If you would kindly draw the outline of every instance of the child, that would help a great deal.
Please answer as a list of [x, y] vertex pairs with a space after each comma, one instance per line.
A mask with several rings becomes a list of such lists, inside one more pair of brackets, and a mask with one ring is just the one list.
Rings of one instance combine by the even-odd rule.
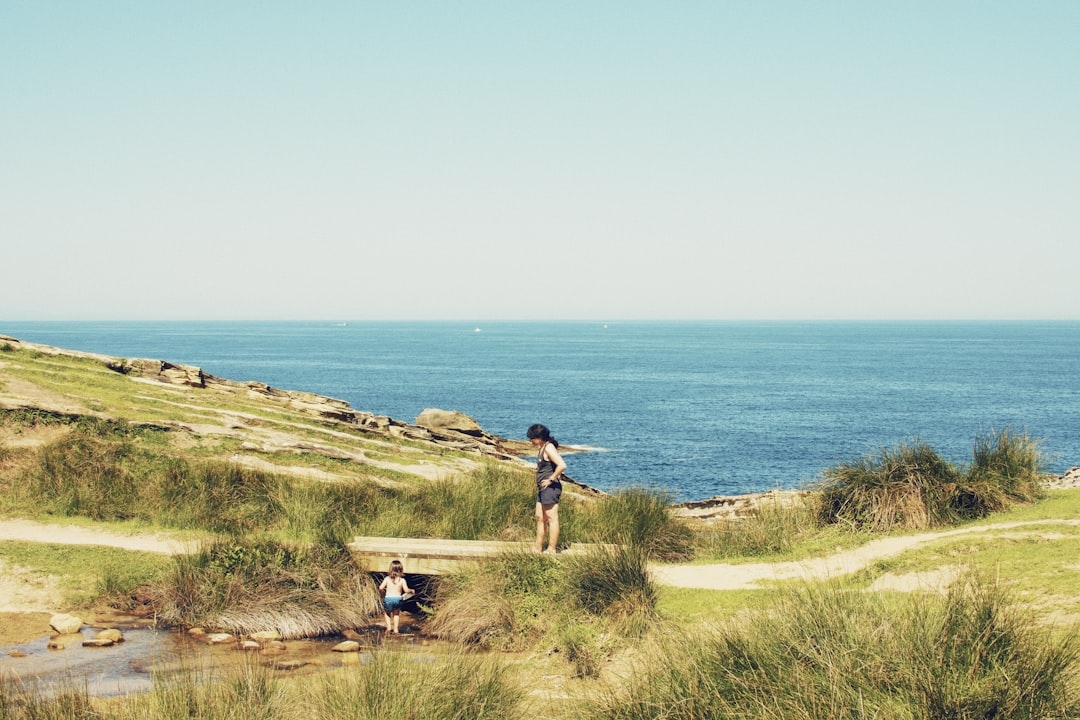
[[[384, 599], [384, 613], [387, 632], [399, 633], [399, 621], [400, 609], [404, 595], [412, 593], [407, 584], [404, 574], [403, 565], [400, 560], [393, 560], [390, 565], [388, 573], [379, 586], [379, 590]], [[391, 626], [391, 616], [393, 620]]]

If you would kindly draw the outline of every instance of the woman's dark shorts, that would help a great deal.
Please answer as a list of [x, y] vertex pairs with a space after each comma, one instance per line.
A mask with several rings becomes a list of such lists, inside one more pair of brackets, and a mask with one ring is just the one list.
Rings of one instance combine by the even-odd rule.
[[558, 503], [560, 499], [562, 490], [562, 486], [560, 482], [554, 482], [547, 487], [539, 490], [538, 495], [538, 501], [543, 505], [553, 505]]

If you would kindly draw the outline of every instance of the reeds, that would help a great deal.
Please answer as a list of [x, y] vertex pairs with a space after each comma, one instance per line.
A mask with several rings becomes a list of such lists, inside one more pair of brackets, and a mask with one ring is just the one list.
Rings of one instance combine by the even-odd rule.
[[276, 629], [284, 638], [315, 637], [365, 625], [381, 605], [371, 576], [360, 571], [343, 547], [313, 545], [300, 548], [265, 539], [249, 538], [214, 542], [197, 554], [176, 557], [174, 570], [155, 590], [155, 601], [161, 620], [178, 625], [204, 625], [239, 634]]
[[547, 636], [558, 646], [563, 646], [582, 668], [594, 663], [607, 651], [596, 644], [596, 632], [579, 632], [575, 625], [587, 625], [621, 637], [640, 637], [656, 620], [657, 589], [647, 568], [647, 559], [642, 550], [627, 545], [610, 548], [598, 548], [580, 555], [566, 555], [560, 560], [525, 551], [506, 553], [468, 572], [444, 578], [440, 583], [433, 603], [434, 613], [424, 626], [429, 633], [456, 642], [503, 650], [523, 648]]
[[617, 490], [590, 503], [577, 514], [573, 524], [580, 527], [575, 531], [591, 542], [628, 545], [638, 549], [651, 559], [674, 562], [688, 560], [693, 556], [693, 531], [675, 516], [671, 509], [671, 494], [660, 490], [640, 487], [630, 487]]
[[643, 651], [642, 666], [625, 687], [596, 696], [590, 717], [632, 720], [661, 717], [682, 720], [729, 717], [750, 720], [778, 720], [830, 718], [947, 719], [1042, 719], [1074, 717], [1078, 709], [1075, 679], [1078, 656], [1075, 640], [1055, 641], [1048, 630], [1014, 608], [1007, 594], [994, 584], [967, 575], [946, 597], [917, 595], [903, 598], [845, 591], [830, 585], [807, 585], [792, 591], [778, 604], [741, 623], [734, 622], [689, 636], [666, 636]]
[[1038, 497], [1041, 463], [1037, 440], [1007, 430], [979, 437], [975, 442], [972, 465], [965, 469], [947, 461], [931, 448], [918, 440], [880, 451], [863, 459], [838, 465], [825, 471], [819, 487], [822, 499], [820, 518], [823, 523], [842, 523], [856, 530], [887, 531], [896, 528], [928, 528], [986, 516], [1016, 502], [1028, 502]]
[[792, 503], [784, 503], [777, 499], [765, 499], [743, 517], [711, 523], [699, 529], [695, 534], [696, 553], [702, 556], [720, 558], [750, 557], [782, 554], [790, 551], [801, 541], [813, 535], [818, 530], [819, 500], [818, 495], [807, 495]]
[[361, 671], [324, 677], [312, 689], [310, 702], [315, 711], [313, 717], [341, 720], [412, 720], [416, 718], [478, 720], [513, 720], [524, 717], [524, 689], [512, 678], [509, 668], [494, 657], [464, 654], [426, 658], [393, 653], [378, 653]]
[[0, 720], [177, 720], [193, 718], [204, 720], [283, 720], [295, 718], [324, 718], [328, 720], [398, 720], [427, 719], [514, 720], [524, 717], [524, 690], [513, 678], [508, 667], [495, 658], [460, 654], [422, 657], [410, 654], [380, 653], [364, 666], [307, 677], [299, 684], [277, 677], [270, 669], [250, 660], [232, 671], [192, 669], [156, 676], [151, 692], [100, 703], [76, 685], [49, 694], [36, 687], [0, 682]]

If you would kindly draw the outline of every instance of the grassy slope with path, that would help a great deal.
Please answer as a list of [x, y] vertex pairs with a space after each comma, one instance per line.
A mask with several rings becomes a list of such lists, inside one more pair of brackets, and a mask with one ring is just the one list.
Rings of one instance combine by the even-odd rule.
[[[0, 409], [117, 418], [167, 428], [168, 450], [193, 457], [213, 458], [293, 476], [339, 483], [360, 478], [390, 485], [419, 482], [473, 468], [480, 462], [475, 455], [419, 442], [375, 434], [296, 411], [259, 395], [222, 393], [131, 378], [107, 368], [100, 359], [31, 349], [0, 352]], [[905, 590], [932, 587], [936, 580], [959, 564], [995, 570], [1018, 589], [1044, 617], [1062, 623], [1074, 620], [1072, 610], [1080, 596], [1080, 575], [1076, 563], [1079, 536], [1080, 490], [1059, 490], [1042, 503], [953, 530], [845, 539], [846, 549], [837, 552], [819, 551], [815, 557], [771, 558], [764, 562], [655, 566], [656, 577], [667, 587], [660, 608], [668, 617], [688, 619], [727, 615], [794, 578], [843, 577], [853, 587]], [[39, 594], [24, 592], [16, 611], [55, 610], [68, 599], [54, 596], [66, 585], [56, 579], [77, 572], [26, 548], [30, 543], [71, 544], [125, 549], [146, 560], [151, 553], [179, 549], [191, 536], [163, 536], [161, 529], [134, 524], [102, 525], [83, 520], [59, 526], [32, 522], [41, 518], [13, 517], [0, 497], [0, 563], [5, 575], [28, 587], [40, 586]], [[36, 448], [54, 439], [61, 430], [45, 422], [37, 427], [0, 428], [0, 445], [9, 451], [0, 458], [0, 470], [11, 472], [20, 450]]]

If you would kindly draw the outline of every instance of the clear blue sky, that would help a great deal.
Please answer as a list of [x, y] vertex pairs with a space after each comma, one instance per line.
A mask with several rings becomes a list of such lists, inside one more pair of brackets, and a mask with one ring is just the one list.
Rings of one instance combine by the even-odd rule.
[[1080, 1], [884, 2], [198, 2], [0, 1], [0, 320], [77, 319], [818, 319], [1080, 318]]

